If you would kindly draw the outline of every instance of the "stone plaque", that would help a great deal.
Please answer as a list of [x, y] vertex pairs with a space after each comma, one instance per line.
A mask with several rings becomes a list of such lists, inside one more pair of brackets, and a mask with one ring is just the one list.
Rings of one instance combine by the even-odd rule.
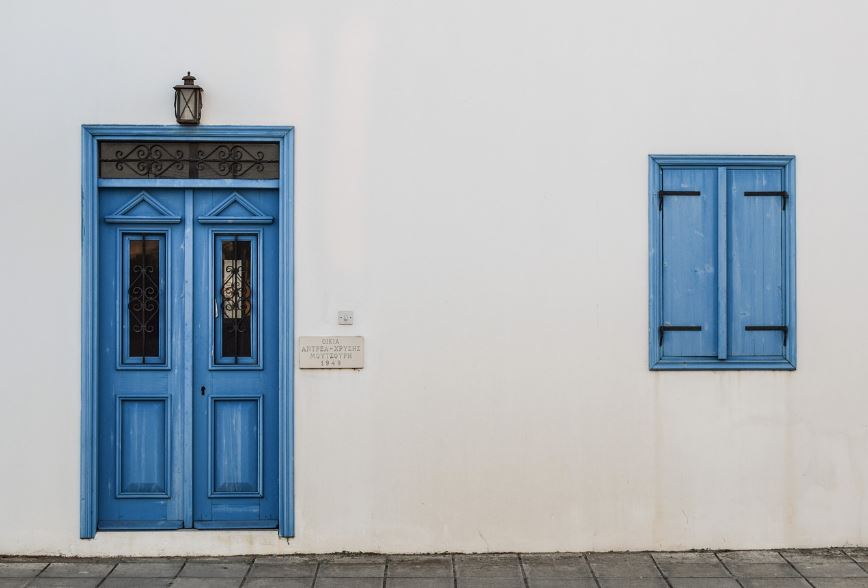
[[359, 369], [364, 367], [364, 337], [360, 336], [300, 336], [299, 341], [299, 367], [303, 369]]

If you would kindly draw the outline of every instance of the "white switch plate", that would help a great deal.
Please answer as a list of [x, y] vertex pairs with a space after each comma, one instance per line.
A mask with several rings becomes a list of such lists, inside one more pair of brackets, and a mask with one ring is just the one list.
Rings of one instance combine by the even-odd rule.
[[338, 325], [353, 325], [353, 311], [338, 311]]

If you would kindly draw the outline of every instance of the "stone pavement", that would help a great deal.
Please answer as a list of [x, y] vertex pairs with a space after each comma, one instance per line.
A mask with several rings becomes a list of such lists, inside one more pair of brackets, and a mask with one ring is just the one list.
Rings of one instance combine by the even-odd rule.
[[840, 549], [760, 551], [635, 553], [435, 555], [342, 555], [151, 559], [147, 558], [85, 559], [0, 557], [0, 587], [129, 588], [173, 587], [188, 588], [286, 587], [291, 588], [698, 588], [868, 588], [868, 548]]

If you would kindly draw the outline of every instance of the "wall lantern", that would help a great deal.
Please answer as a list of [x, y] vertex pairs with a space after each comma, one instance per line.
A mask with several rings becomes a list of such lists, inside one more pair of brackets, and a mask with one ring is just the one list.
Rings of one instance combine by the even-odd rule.
[[189, 71], [182, 79], [184, 83], [179, 85], [174, 86], [175, 94], [175, 114], [177, 122], [181, 124], [199, 124], [201, 117], [203, 88], [194, 83], [196, 79]]

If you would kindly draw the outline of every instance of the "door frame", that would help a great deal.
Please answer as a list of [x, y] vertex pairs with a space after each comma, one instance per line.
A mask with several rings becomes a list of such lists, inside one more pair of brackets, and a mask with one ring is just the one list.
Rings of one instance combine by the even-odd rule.
[[[209, 126], [187, 127], [176, 125], [83, 125], [81, 187], [82, 222], [81, 357], [80, 538], [91, 539], [96, 535], [98, 516], [98, 391], [99, 357], [97, 284], [99, 278], [98, 253], [98, 190], [103, 187], [264, 187], [277, 188], [279, 193], [279, 347], [279, 429], [278, 433], [279, 487], [279, 537], [294, 537], [294, 457], [293, 448], [294, 302], [293, 214], [294, 202], [294, 126]], [[245, 180], [99, 179], [98, 142], [104, 140], [131, 141], [234, 141], [279, 142], [280, 176], [278, 180]], [[185, 309], [185, 349], [192, 349], [192, 309]], [[184, 458], [192, 463], [192, 431], [184, 431]], [[185, 357], [185, 386], [192, 390], [192, 357]], [[192, 480], [184, 480], [183, 500], [192, 508]], [[192, 416], [192, 398], [184, 400], [185, 420]]]

